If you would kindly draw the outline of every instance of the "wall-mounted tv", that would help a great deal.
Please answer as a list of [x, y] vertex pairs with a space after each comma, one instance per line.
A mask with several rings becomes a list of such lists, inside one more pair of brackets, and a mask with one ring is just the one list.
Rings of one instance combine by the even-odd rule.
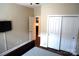
[[10, 21], [0, 21], [0, 32], [4, 32], [9, 31], [12, 29], [12, 22]]

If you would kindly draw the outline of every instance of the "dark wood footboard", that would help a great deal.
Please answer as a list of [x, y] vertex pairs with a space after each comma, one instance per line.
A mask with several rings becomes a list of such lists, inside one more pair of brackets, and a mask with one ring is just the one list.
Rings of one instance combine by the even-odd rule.
[[4, 56], [20, 56], [24, 54], [24, 53], [28, 51], [35, 46], [35, 41], [32, 41], [20, 47], [9, 53]]

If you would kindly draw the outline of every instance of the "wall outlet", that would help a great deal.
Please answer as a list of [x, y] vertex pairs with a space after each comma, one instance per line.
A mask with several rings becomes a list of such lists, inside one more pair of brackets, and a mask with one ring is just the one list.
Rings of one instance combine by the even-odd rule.
[[22, 40], [18, 40], [17, 39], [16, 44], [18, 44], [22, 43]]
[[16, 43], [17, 44], [21, 43], [17, 40]]
[[23, 40], [19, 40], [20, 44], [22, 41]]

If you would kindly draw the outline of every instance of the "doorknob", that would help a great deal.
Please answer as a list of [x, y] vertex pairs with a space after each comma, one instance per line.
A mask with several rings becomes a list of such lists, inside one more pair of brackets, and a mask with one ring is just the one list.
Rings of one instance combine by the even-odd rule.
[[72, 38], [75, 39], [75, 37]]

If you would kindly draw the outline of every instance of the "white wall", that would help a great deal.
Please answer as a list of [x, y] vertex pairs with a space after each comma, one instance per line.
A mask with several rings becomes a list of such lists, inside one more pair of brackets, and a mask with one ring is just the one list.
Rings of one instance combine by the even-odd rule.
[[[7, 20], [11, 20], [12, 22], [12, 30], [8, 32], [6, 32], [6, 38], [7, 36], [6, 40], [7, 38], [7, 43], [8, 49], [10, 49], [18, 45], [23, 43], [24, 42], [29, 40], [28, 37], [28, 33], [29, 27], [28, 29], [29, 23], [28, 25], [29, 16], [34, 16], [34, 9], [32, 8], [30, 8], [23, 6], [15, 4], [6, 4], [8, 3], [4, 4], [6, 3], [1, 3], [0, 6], [0, 20], [4, 20], [3, 19]], [[1, 41], [2, 37], [0, 37], [0, 41]], [[3, 34], [1, 33], [0, 33], [1, 36]], [[4, 45], [3, 42], [2, 45]], [[2, 43], [0, 43], [0, 44], [1, 44]], [[1, 46], [0, 45], [0, 47], [1, 47]]]

